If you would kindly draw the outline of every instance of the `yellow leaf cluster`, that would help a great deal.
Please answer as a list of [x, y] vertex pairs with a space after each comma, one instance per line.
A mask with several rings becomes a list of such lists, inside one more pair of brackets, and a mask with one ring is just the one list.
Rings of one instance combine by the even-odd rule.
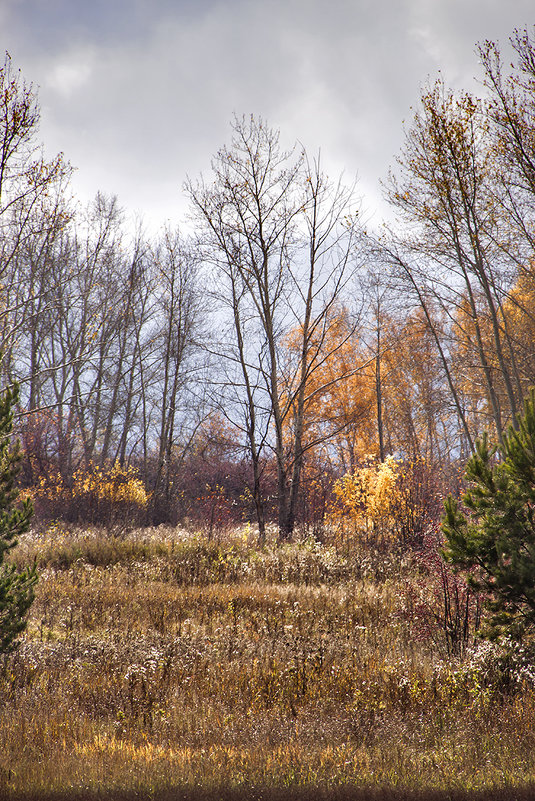
[[[342, 307], [332, 311], [324, 329], [308, 341], [308, 371], [306, 379], [303, 440], [305, 444], [316, 441], [319, 445], [310, 449], [315, 455], [324, 461], [334, 459], [345, 466], [354, 464], [363, 448], [372, 448], [375, 438], [374, 370], [363, 369], [369, 360], [364, 346], [353, 329], [348, 310]], [[285, 387], [281, 393], [281, 403], [289, 408], [284, 419], [285, 435], [290, 440], [295, 420], [295, 408], [292, 399], [301, 375], [296, 368], [301, 353], [303, 330], [298, 325], [286, 337], [285, 345], [289, 365], [293, 367], [295, 382]]]
[[383, 537], [392, 529], [395, 511], [399, 508], [401, 497], [398, 482], [400, 471], [400, 464], [389, 455], [384, 462], [374, 463], [370, 460], [365, 466], [343, 476], [334, 483], [333, 492], [336, 500], [331, 510], [331, 522], [339, 524], [345, 521], [351, 523], [355, 531], [382, 533]]
[[87, 467], [76, 470], [72, 477], [72, 483], [68, 487], [59, 473], [51, 479], [46, 480], [43, 476], [36, 485], [27, 491], [28, 496], [34, 498], [41, 498], [51, 501], [69, 498], [73, 499], [91, 497], [98, 501], [106, 501], [112, 504], [126, 503], [140, 508], [145, 508], [149, 500], [149, 495], [142, 480], [138, 476], [137, 470], [133, 467], [123, 467], [117, 462], [111, 467], [101, 467], [91, 464]]
[[149, 497], [142, 480], [138, 478], [137, 470], [132, 467], [123, 467], [116, 461], [110, 469], [92, 466], [91, 471], [81, 470], [76, 471], [73, 476], [73, 486], [72, 490], [75, 497], [90, 494], [101, 500], [105, 500], [115, 503], [129, 503], [143, 508], [148, 504]]

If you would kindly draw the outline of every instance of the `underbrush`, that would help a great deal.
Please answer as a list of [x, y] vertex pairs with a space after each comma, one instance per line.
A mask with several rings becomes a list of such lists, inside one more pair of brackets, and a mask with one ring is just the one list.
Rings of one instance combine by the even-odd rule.
[[503, 651], [488, 645], [469, 648], [464, 659], [449, 657], [441, 644], [440, 616], [430, 614], [425, 637], [411, 619], [406, 587], [413, 584], [435, 604], [434, 589], [416, 555], [365, 550], [341, 551], [312, 542], [258, 549], [249, 537], [239, 532], [215, 542], [170, 529], [141, 530], [124, 537], [55, 527], [22, 541], [13, 558], [37, 561], [41, 573], [27, 634], [18, 651], [4, 662], [0, 686], [0, 784], [12, 793], [165, 792], [173, 787], [343, 787], [475, 791], [526, 786], [535, 779], [535, 683], [526, 654], [509, 657], [505, 682]]

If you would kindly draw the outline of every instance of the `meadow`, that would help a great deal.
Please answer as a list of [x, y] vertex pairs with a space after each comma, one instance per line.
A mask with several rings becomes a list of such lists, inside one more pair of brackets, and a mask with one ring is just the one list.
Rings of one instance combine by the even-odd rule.
[[11, 558], [21, 564], [37, 560], [39, 580], [26, 634], [18, 650], [3, 662], [0, 683], [0, 790], [3, 798], [52, 799], [89, 798], [221, 799], [482, 798], [522, 799], [535, 796], [535, 681], [528, 656], [519, 652], [507, 666], [496, 646], [474, 643], [472, 619], [454, 649], [443, 604], [448, 601], [427, 562], [415, 549], [381, 549], [350, 543], [304, 541], [279, 547], [273, 540], [259, 548], [252, 530], [222, 531], [217, 538], [166, 527], [115, 533], [70, 527], [59, 523], [25, 534]]

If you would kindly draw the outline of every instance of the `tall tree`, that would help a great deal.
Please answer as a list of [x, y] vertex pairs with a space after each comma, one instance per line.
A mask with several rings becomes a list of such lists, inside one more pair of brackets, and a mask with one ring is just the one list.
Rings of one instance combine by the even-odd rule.
[[[25, 82], [20, 72], [14, 69], [7, 52], [0, 70], [0, 316], [3, 358], [10, 354], [11, 337], [16, 333], [20, 319], [20, 305], [26, 301], [20, 285], [24, 281], [15, 262], [24, 246], [35, 255], [41, 250], [41, 256], [50, 244], [50, 232], [56, 232], [69, 219], [65, 202], [50, 200], [65, 195], [66, 183], [70, 174], [70, 167], [64, 162], [61, 154], [50, 160], [45, 159], [36, 140], [39, 128], [40, 112], [36, 94], [32, 86]], [[39, 293], [40, 280], [27, 287], [34, 301]], [[9, 372], [12, 365], [3, 368]]]
[[507, 419], [515, 423], [519, 394], [518, 382], [507, 356], [509, 340], [503, 313], [503, 301], [511, 276], [511, 259], [500, 243], [510, 239], [510, 223], [502, 214], [504, 186], [495, 152], [495, 141], [490, 131], [485, 105], [467, 93], [456, 96], [440, 82], [424, 93], [412, 126], [408, 131], [404, 150], [399, 160], [399, 174], [391, 177], [388, 196], [410, 232], [400, 236], [402, 256], [398, 260], [409, 280], [408, 286], [421, 297], [438, 298], [455, 327], [454, 309], [467, 302], [473, 326], [473, 353], [483, 377], [488, 402], [498, 438]]
[[[263, 535], [263, 505], [260, 479], [262, 454], [271, 447], [277, 466], [279, 536], [284, 539], [290, 538], [295, 524], [296, 506], [305, 450], [303, 440], [307, 380], [318, 365], [319, 353], [328, 325], [329, 312], [340, 297], [353, 270], [358, 228], [353, 189], [329, 182], [322, 173], [318, 162], [311, 163], [303, 152], [281, 150], [278, 133], [254, 117], [234, 120], [232, 146], [220, 150], [212, 162], [213, 182], [189, 182], [187, 186], [202, 235], [203, 258], [213, 266], [218, 298], [230, 313], [229, 337], [219, 350], [226, 359], [230, 385], [239, 390], [234, 395], [234, 409], [241, 409], [242, 427], [254, 469], [254, 492], [261, 539]], [[286, 331], [298, 324], [300, 328], [299, 358], [291, 365], [284, 365], [280, 347]], [[285, 437], [285, 421], [292, 410], [294, 417], [292, 442]]]
[[452, 406], [450, 402], [434, 335], [421, 308], [417, 307], [401, 320], [392, 315], [383, 321], [385, 328], [382, 359], [383, 391], [385, 402], [384, 420], [385, 438], [390, 453], [399, 452], [410, 460], [423, 460], [430, 465], [437, 465], [445, 460], [452, 449]]
[[[376, 403], [375, 392], [376, 384], [375, 355], [371, 357], [365, 343], [361, 340], [347, 307], [332, 308], [320, 341], [312, 343], [316, 351], [316, 363], [310, 372], [305, 385], [303, 419], [302, 447], [307, 455], [313, 454], [316, 462], [331, 466], [334, 473], [354, 472], [361, 459], [376, 450], [377, 431], [376, 426]], [[290, 331], [285, 340], [289, 364], [298, 362], [301, 354], [302, 330], [300, 326]], [[297, 409], [294, 403], [290, 408], [285, 424], [288, 441], [292, 439]], [[290, 384], [285, 391], [291, 396], [294, 387]]]
[[197, 258], [190, 244], [181, 237], [178, 231], [165, 229], [151, 256], [156, 272], [157, 309], [158, 327], [156, 357], [159, 363], [159, 380], [155, 389], [158, 394], [158, 445], [151, 503], [151, 510], [155, 523], [162, 516], [169, 515], [172, 492], [173, 461], [181, 434], [180, 421], [187, 412], [191, 398], [185, 390], [192, 382], [193, 374], [199, 371], [201, 365], [199, 360], [194, 361], [190, 358], [194, 351], [199, 357], [198, 348], [201, 332], [201, 316], [202, 308]]
[[508, 70], [504, 67], [498, 43], [486, 41], [478, 47], [484, 71], [486, 85], [490, 93], [488, 117], [496, 138], [495, 156], [504, 180], [503, 213], [512, 223], [512, 236], [501, 240], [501, 247], [506, 250], [521, 272], [527, 265], [526, 250], [532, 253], [535, 247], [534, 221], [535, 213], [535, 146], [533, 134], [535, 127], [535, 27], [531, 30], [516, 30], [510, 39], [515, 57]]

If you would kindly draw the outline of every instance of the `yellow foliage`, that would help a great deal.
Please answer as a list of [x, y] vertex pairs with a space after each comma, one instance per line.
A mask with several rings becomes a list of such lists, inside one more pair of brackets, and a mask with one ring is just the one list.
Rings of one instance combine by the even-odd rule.
[[331, 523], [342, 524], [346, 521], [351, 523], [355, 532], [382, 534], [382, 539], [389, 539], [393, 530], [394, 514], [399, 508], [401, 497], [398, 481], [400, 474], [400, 465], [393, 457], [389, 456], [381, 463], [373, 463], [369, 459], [367, 464], [352, 473], [348, 473], [336, 481], [333, 488], [335, 499], [330, 515]]
[[83, 502], [95, 508], [101, 508], [101, 504], [110, 508], [127, 506], [139, 510], [146, 508], [150, 497], [143, 482], [138, 476], [137, 470], [133, 467], [122, 467], [117, 461], [113, 466], [102, 468], [91, 463], [88, 467], [80, 468], [73, 473], [71, 482], [67, 484], [59, 473], [48, 479], [42, 477], [36, 485], [25, 492], [32, 499], [42, 499], [49, 502], [67, 504], [75, 502]]
[[[384, 354], [381, 363], [383, 414], [385, 445], [387, 451], [399, 450], [407, 458], [421, 458], [431, 461], [447, 459], [448, 442], [443, 433], [448, 424], [447, 415], [450, 407], [434, 335], [422, 310], [414, 310], [402, 320], [383, 318], [381, 335]], [[439, 312], [430, 308], [433, 312], [435, 330], [441, 333], [443, 321]]]
[[72, 492], [75, 497], [90, 494], [101, 500], [107, 500], [113, 503], [129, 503], [143, 508], [147, 505], [149, 498], [142, 480], [137, 477], [137, 470], [132, 467], [123, 467], [116, 461], [111, 469], [104, 469], [93, 466], [90, 471], [80, 469], [74, 473]]
[[[373, 369], [365, 369], [369, 360], [362, 342], [353, 330], [348, 311], [344, 307], [333, 309], [324, 328], [308, 341], [308, 366], [306, 382], [303, 440], [305, 444], [316, 441], [318, 445], [308, 450], [309, 456], [324, 462], [334, 460], [345, 467], [354, 465], [363, 449], [373, 449], [376, 435], [375, 408], [375, 377]], [[284, 421], [287, 437], [295, 422], [295, 410], [292, 398], [300, 379], [300, 374], [297, 368], [301, 354], [302, 342], [302, 326], [298, 326], [287, 335], [285, 342], [288, 362], [288, 372], [294, 374], [294, 383], [286, 386], [281, 394], [282, 404], [289, 407]]]

